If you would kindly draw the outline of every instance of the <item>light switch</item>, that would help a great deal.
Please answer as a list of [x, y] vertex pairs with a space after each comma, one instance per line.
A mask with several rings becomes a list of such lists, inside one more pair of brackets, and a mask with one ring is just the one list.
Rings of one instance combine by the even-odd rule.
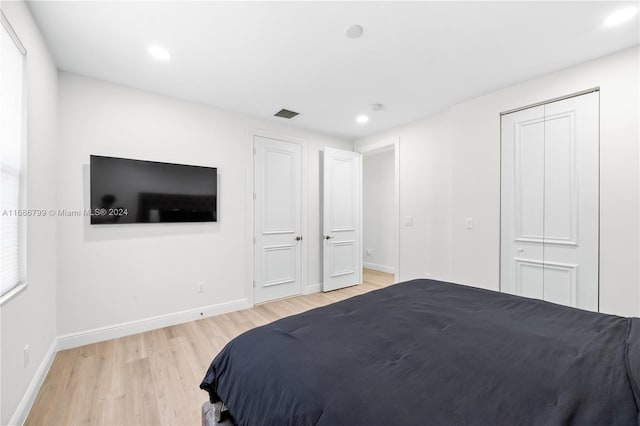
[[405, 216], [404, 221], [404, 226], [413, 226], [413, 217], [411, 216]]
[[468, 229], [472, 229], [473, 227], [473, 218], [469, 217], [468, 216], [465, 220], [465, 228]]

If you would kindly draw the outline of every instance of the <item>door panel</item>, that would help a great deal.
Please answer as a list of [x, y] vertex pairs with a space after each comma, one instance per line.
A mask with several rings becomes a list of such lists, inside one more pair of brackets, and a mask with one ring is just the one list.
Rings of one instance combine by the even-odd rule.
[[301, 258], [300, 254], [302, 241], [296, 239], [301, 236], [301, 148], [299, 144], [276, 140], [255, 135], [254, 139], [255, 157], [254, 171], [255, 205], [255, 295], [255, 303], [301, 294]]
[[528, 297], [543, 298], [543, 264], [544, 210], [544, 107], [535, 107], [502, 117], [502, 147], [501, 254], [501, 291]]
[[594, 92], [545, 105], [546, 124], [545, 129], [546, 138], [545, 145], [547, 154], [545, 164], [545, 236], [544, 253], [545, 263], [551, 265], [545, 269], [545, 291], [550, 294], [565, 294], [564, 304], [594, 311], [598, 311], [599, 278], [599, 92]]
[[538, 115], [543, 111], [536, 111], [534, 118], [517, 123], [515, 127], [515, 145], [514, 184], [516, 189], [514, 193], [517, 240], [522, 241], [541, 242], [543, 237], [543, 224], [544, 152], [544, 118]]
[[296, 216], [297, 204], [296, 206], [297, 190], [296, 179], [295, 175], [296, 171], [295, 163], [298, 159], [296, 152], [275, 148], [273, 142], [262, 148], [264, 152], [264, 174], [262, 178], [264, 207], [264, 233], [279, 233], [284, 232], [295, 233], [299, 221]]
[[516, 268], [516, 291], [513, 293], [526, 297], [542, 299], [544, 298], [543, 278], [543, 262], [539, 261], [522, 259], [515, 258]]
[[598, 123], [598, 92], [555, 102], [502, 116], [501, 287], [503, 291], [590, 310], [598, 310], [598, 232], [599, 228], [598, 205], [599, 160]]
[[324, 149], [323, 182], [323, 291], [328, 291], [362, 283], [361, 228], [361, 205], [360, 188], [361, 182], [360, 157], [358, 153], [329, 148]]

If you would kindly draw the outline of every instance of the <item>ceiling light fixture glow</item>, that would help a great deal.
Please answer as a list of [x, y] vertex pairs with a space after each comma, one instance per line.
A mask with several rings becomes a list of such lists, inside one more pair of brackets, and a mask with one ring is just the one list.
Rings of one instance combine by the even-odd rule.
[[361, 115], [356, 118], [356, 121], [361, 124], [367, 123], [369, 119], [368, 116], [364, 115]]
[[621, 9], [611, 14], [606, 18], [604, 22], [604, 26], [609, 27], [613, 27], [619, 25], [632, 19], [638, 12], [638, 7], [630, 7]]
[[157, 45], [151, 45], [153, 46], [149, 46], [148, 51], [149, 55], [155, 59], [161, 61], [167, 61], [171, 59], [171, 55], [169, 51], [165, 48], [161, 46]]

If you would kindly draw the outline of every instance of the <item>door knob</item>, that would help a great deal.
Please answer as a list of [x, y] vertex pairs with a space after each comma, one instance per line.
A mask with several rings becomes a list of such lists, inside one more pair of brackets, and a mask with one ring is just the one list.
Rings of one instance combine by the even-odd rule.
[[326, 240], [328, 240], [332, 238], [334, 237], [327, 235], [325, 237]]
[[296, 239], [296, 241], [300, 241], [304, 238], [301, 236], [297, 236]]

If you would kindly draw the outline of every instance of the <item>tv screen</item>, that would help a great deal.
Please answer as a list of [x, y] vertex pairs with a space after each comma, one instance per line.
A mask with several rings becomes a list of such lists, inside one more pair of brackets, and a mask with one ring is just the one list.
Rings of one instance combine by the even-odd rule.
[[117, 224], [179, 222], [217, 222], [217, 168], [90, 155], [90, 212], [91, 224]]

